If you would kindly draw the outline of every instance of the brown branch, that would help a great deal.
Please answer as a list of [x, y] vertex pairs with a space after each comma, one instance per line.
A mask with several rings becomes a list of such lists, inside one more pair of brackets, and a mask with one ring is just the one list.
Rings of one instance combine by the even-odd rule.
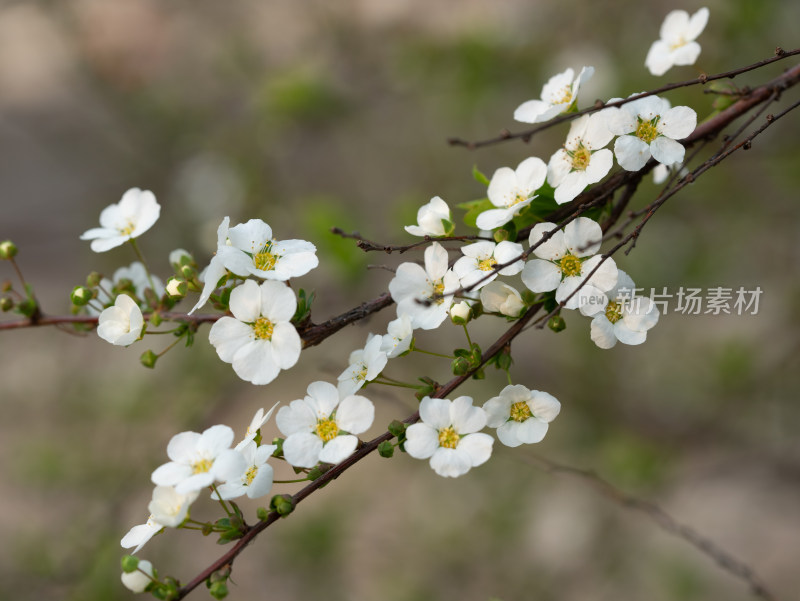
[[471, 150], [496, 144], [515, 139], [520, 139], [527, 144], [535, 134], [559, 124], [605, 108], [618, 107], [635, 100], [680, 88], [699, 84], [703, 85], [710, 81], [722, 79], [731, 79], [740, 74], [757, 69], [769, 64], [800, 53], [800, 49], [785, 51], [780, 48], [776, 48], [774, 56], [745, 67], [713, 75], [701, 75], [697, 78], [676, 83], [668, 84], [654, 90], [632, 95], [627, 98], [614, 102], [604, 103], [598, 100], [594, 105], [580, 111], [559, 116], [538, 126], [516, 133], [503, 130], [499, 136], [479, 141], [467, 141], [460, 138], [449, 138], [448, 143], [453, 146], [462, 146]]
[[366, 252], [377, 251], [381, 251], [390, 254], [394, 252], [403, 253], [409, 250], [435, 242], [489, 240], [488, 238], [482, 237], [477, 235], [459, 236], [444, 236], [440, 237], [424, 236], [422, 240], [406, 245], [386, 245], [368, 240], [360, 235], [358, 232], [348, 233], [338, 227], [332, 227], [330, 233], [349, 239], [353, 239], [357, 241], [357, 246]]
[[753, 569], [721, 548], [712, 541], [689, 526], [678, 521], [656, 504], [627, 494], [599, 476], [593, 471], [581, 469], [557, 463], [531, 452], [529, 457], [517, 456], [517, 460], [539, 467], [551, 475], [566, 475], [581, 480], [596, 491], [624, 508], [642, 513], [654, 522], [665, 531], [683, 540], [714, 561], [720, 568], [747, 583], [752, 593], [765, 601], [774, 601], [775, 598]]

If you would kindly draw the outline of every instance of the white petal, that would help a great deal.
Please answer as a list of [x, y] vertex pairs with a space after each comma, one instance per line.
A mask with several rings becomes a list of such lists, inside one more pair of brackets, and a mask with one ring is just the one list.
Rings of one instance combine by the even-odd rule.
[[689, 107], [685, 106], [679, 106], [668, 109], [663, 115], [657, 126], [658, 132], [666, 136], [675, 140], [679, 140], [688, 137], [694, 130], [697, 123], [697, 115], [695, 111]]
[[636, 137], [631, 135], [623, 135], [616, 139], [614, 147], [614, 152], [620, 166], [629, 171], [638, 171], [644, 166], [650, 157], [650, 146], [643, 141]]
[[328, 419], [340, 402], [340, 396], [335, 386], [330, 383], [322, 381], [317, 381], [310, 384], [307, 389], [308, 394], [305, 398], [305, 402], [315, 416], [315, 419]]
[[317, 417], [314, 412], [308, 404], [301, 400], [295, 400], [288, 406], [281, 407], [276, 416], [276, 425], [284, 436], [288, 436], [300, 432], [308, 433], [312, 431], [317, 421]]
[[342, 429], [353, 434], [360, 434], [367, 430], [372, 424], [374, 420], [374, 404], [368, 399], [361, 396], [350, 396], [343, 399], [336, 414], [336, 421]]
[[272, 232], [271, 227], [260, 219], [251, 219], [247, 223], [238, 225], [229, 229], [228, 236], [232, 246], [251, 254], [258, 254], [272, 238]]
[[545, 422], [550, 422], [555, 419], [560, 412], [561, 406], [560, 402], [554, 397], [547, 392], [539, 391], [532, 391], [532, 396], [529, 405], [535, 417]]
[[472, 467], [476, 467], [484, 463], [490, 458], [493, 446], [494, 439], [489, 434], [481, 433], [475, 433], [462, 437], [459, 441], [457, 450], [467, 454], [470, 460]]
[[662, 40], [656, 40], [651, 46], [646, 57], [645, 65], [652, 75], [661, 76], [674, 65], [671, 55], [670, 47], [668, 43]]
[[548, 110], [552, 106], [548, 103], [537, 99], [535, 100], [530, 100], [525, 102], [515, 109], [513, 117], [516, 121], [527, 123], [534, 123], [545, 120], [541, 118]]
[[412, 425], [407, 428], [406, 433], [407, 440], [404, 444], [404, 448], [409, 455], [417, 459], [425, 459], [432, 456], [439, 446], [437, 430], [425, 423], [418, 423]]
[[585, 171], [574, 171], [567, 174], [562, 180], [560, 184], [555, 190], [554, 198], [557, 204], [564, 204], [571, 201], [579, 195], [587, 186], [587, 179]]
[[510, 414], [510, 408], [513, 402], [512, 400], [502, 394], [490, 399], [482, 406], [487, 415], [487, 426], [494, 428], [498, 428], [508, 421]]
[[520, 427], [516, 430], [516, 435], [520, 442], [527, 444], [531, 444], [540, 442], [546, 434], [548, 429], [548, 424], [545, 422], [540, 420], [535, 417], [531, 417], [520, 424]]
[[608, 349], [616, 345], [617, 340], [614, 334], [614, 327], [604, 314], [602, 314], [595, 317], [591, 323], [590, 336], [597, 346], [603, 349]]
[[536, 224], [531, 230], [529, 237], [529, 243], [532, 248], [535, 247], [533, 251], [536, 256], [550, 261], [554, 261], [560, 259], [566, 254], [567, 246], [564, 237], [563, 231], [559, 230], [544, 242], [539, 244], [544, 235], [559, 228], [555, 223], [544, 222]]
[[344, 460], [355, 451], [358, 441], [357, 436], [347, 435], [341, 435], [326, 443], [319, 455], [319, 460], [326, 463], [336, 464]]
[[526, 287], [534, 292], [548, 292], [556, 289], [562, 281], [562, 273], [560, 268], [551, 262], [539, 259], [535, 259], [527, 262], [521, 274], [521, 278]]
[[266, 385], [276, 378], [280, 370], [279, 366], [274, 360], [272, 346], [268, 341], [256, 340], [243, 345], [234, 355], [232, 362], [232, 366], [237, 375], [244, 380], [257, 385]]
[[682, 37], [688, 28], [689, 22], [689, 16], [687, 12], [683, 10], [672, 10], [665, 18], [660, 29], [660, 35], [661, 39], [672, 42], [677, 40]]
[[224, 362], [231, 363], [236, 353], [242, 346], [255, 339], [254, 333], [252, 327], [237, 320], [231, 317], [223, 316], [216, 322], [212, 326], [209, 332], [209, 341], [215, 348], [219, 356]]
[[580, 217], [568, 223], [564, 229], [564, 241], [570, 253], [578, 257], [583, 257], [594, 255], [600, 248], [602, 241], [602, 231], [598, 223], [591, 219], [584, 217]]
[[682, 162], [685, 154], [685, 149], [683, 145], [676, 141], [667, 137], [661, 136], [653, 141], [650, 146], [650, 150], [654, 158], [658, 161], [663, 164], [669, 165]]
[[288, 322], [283, 322], [275, 325], [273, 329], [272, 342], [273, 361], [282, 369], [288, 369], [296, 364], [300, 355], [302, 346], [302, 342], [299, 335], [292, 324]]
[[614, 324], [614, 336], [621, 342], [628, 345], [638, 345], [644, 343], [647, 335], [646, 331], [634, 331], [627, 326], [624, 321], [620, 320]]
[[296, 310], [296, 300], [295, 295], [291, 288], [280, 282], [274, 281], [264, 281], [260, 287], [260, 296], [261, 314], [269, 319], [273, 322], [287, 322], [291, 320]]
[[[490, 209], [479, 214], [476, 220], [477, 227], [482, 230], [492, 230], [506, 224], [513, 219], [516, 208], [524, 203], [520, 203], [514, 207], [510, 208]], [[531, 203], [525, 203], [526, 206]]]
[[445, 477], [458, 477], [468, 472], [471, 467], [471, 459], [468, 453], [463, 451], [459, 452], [459, 449], [439, 448], [434, 453], [430, 460], [430, 465], [438, 475]]
[[520, 188], [529, 194], [541, 187], [545, 181], [547, 173], [547, 166], [539, 157], [529, 157], [521, 162], [516, 169], [516, 176], [517, 182]]
[[419, 411], [422, 421], [437, 430], [452, 426], [450, 407], [451, 401], [439, 398], [424, 397], [421, 401]]
[[231, 291], [229, 306], [231, 311], [235, 318], [243, 322], [255, 322], [261, 315], [261, 291], [259, 286], [254, 280], [248, 280]]
[[284, 457], [289, 464], [295, 467], [313, 467], [318, 463], [320, 454], [323, 448], [323, 443], [321, 439], [314, 434], [308, 433], [295, 433], [286, 438], [283, 445], [283, 449]]
[[461, 435], [473, 433], [478, 431], [486, 426], [487, 416], [481, 407], [476, 407], [472, 405], [473, 399], [467, 396], [461, 396], [453, 400], [450, 406], [450, 422], [457, 433]]

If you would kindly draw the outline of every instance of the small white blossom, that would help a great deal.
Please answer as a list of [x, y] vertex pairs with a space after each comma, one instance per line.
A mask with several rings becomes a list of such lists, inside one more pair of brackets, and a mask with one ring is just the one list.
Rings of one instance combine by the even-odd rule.
[[156, 521], [152, 513], [144, 524], [137, 525], [131, 528], [127, 534], [121, 539], [120, 544], [122, 548], [128, 548], [135, 547], [131, 554], [137, 553], [152, 537], [163, 529], [164, 525]]
[[529, 389], [521, 385], [509, 385], [504, 388], [499, 395], [487, 401], [483, 407], [488, 416], [487, 425], [497, 429], [498, 438], [505, 446], [516, 447], [522, 444], [538, 443], [543, 439], [548, 429], [548, 424], [559, 414], [561, 405], [558, 400], [548, 393]]
[[382, 349], [383, 336], [370, 336], [364, 348], [352, 352], [349, 359], [350, 365], [338, 377], [338, 392], [342, 398], [354, 394], [368, 382], [376, 378], [384, 368], [388, 360], [387, 355]]
[[119, 203], [110, 205], [101, 212], [99, 220], [101, 227], [88, 230], [81, 235], [80, 240], [92, 240], [91, 249], [98, 253], [107, 251], [143, 234], [156, 222], [160, 214], [160, 207], [153, 193], [149, 191], [143, 191], [138, 188], [132, 188], [124, 193]]
[[166, 287], [166, 293], [172, 298], [181, 298], [186, 295], [182, 288], [182, 284], [185, 285], [185, 281], [174, 277], [168, 280]]
[[620, 166], [629, 171], [638, 171], [645, 165], [651, 156], [657, 161], [666, 165], [683, 162], [685, 152], [684, 146], [677, 141], [685, 138], [693, 132], [697, 123], [697, 116], [694, 110], [686, 106], [671, 107], [668, 100], [654, 96], [648, 96], [628, 103], [618, 107], [609, 109], [608, 128], [615, 135], [619, 136], [615, 141], [614, 152]]
[[569, 68], [563, 72], [550, 78], [542, 89], [541, 100], [529, 100], [518, 107], [514, 113], [514, 119], [521, 122], [530, 123], [544, 122], [567, 110], [576, 102], [579, 89], [581, 84], [587, 82], [592, 76], [595, 68], [584, 66], [576, 79], [573, 69]]
[[453, 229], [450, 209], [446, 202], [437, 195], [417, 211], [417, 219], [418, 225], [405, 226], [404, 229], [410, 234], [414, 236], [430, 236], [434, 237], [448, 235], [448, 231]]
[[254, 280], [247, 280], [231, 292], [229, 307], [233, 317], [225, 316], [214, 323], [209, 332], [209, 339], [223, 362], [231, 363], [236, 374], [245, 381], [260, 385], [267, 384], [276, 378], [279, 372], [295, 365], [301, 352], [301, 340], [291, 320], [296, 310], [296, 299], [292, 290], [281, 282], [265, 281], [259, 286]]
[[658, 76], [662, 75], [674, 65], [689, 65], [694, 64], [701, 51], [701, 47], [695, 40], [705, 28], [709, 15], [709, 10], [703, 7], [690, 17], [685, 10], [674, 10], [667, 15], [660, 29], [660, 39], [654, 42], [648, 52], [645, 63], [651, 74]]
[[173, 486], [156, 486], [153, 491], [151, 500], [148, 506], [152, 519], [158, 523], [167, 527], [176, 528], [182, 524], [188, 516], [189, 509], [191, 505], [198, 497], [199, 491], [195, 490], [182, 494], [178, 493]]
[[487, 191], [488, 199], [496, 208], [485, 211], [479, 214], [476, 220], [477, 227], [482, 230], [492, 230], [509, 222], [532, 202], [535, 197], [534, 192], [544, 184], [547, 174], [547, 167], [543, 161], [537, 157], [529, 157], [521, 162], [515, 171], [508, 167], [502, 167], [496, 170], [491, 179]]
[[286, 437], [283, 446], [284, 457], [288, 463], [296, 467], [313, 467], [319, 462], [337, 464], [352, 454], [356, 449], [358, 442], [357, 434], [361, 434], [371, 426], [374, 419], [374, 405], [365, 397], [353, 395], [342, 397], [335, 386], [326, 382], [319, 381], [309, 384], [306, 398], [292, 401], [290, 405], [282, 407], [278, 412], [276, 419], [277, 426]]
[[601, 348], [606, 349], [614, 347], [617, 341], [630, 345], [642, 344], [646, 339], [647, 331], [656, 325], [660, 317], [660, 313], [656, 305], [649, 297], [635, 296], [635, 285], [632, 279], [624, 271], [619, 270], [618, 284], [607, 293], [608, 301], [604, 311], [596, 314], [591, 324], [591, 339]]
[[494, 440], [490, 435], [477, 432], [486, 426], [487, 413], [479, 407], [474, 407], [472, 398], [464, 395], [453, 400], [425, 397], [421, 400], [419, 412], [421, 421], [408, 427], [406, 434], [405, 450], [411, 456], [418, 459], [430, 459], [430, 465], [438, 475], [445, 477], [457, 477], [486, 462], [490, 457]]
[[500, 282], [493, 282], [480, 290], [480, 299], [485, 312], [493, 312], [500, 313], [509, 317], [518, 317], [524, 308], [525, 305], [521, 295], [514, 287]]
[[265, 414], [264, 408], [260, 408], [255, 414], [247, 428], [244, 438], [237, 445], [235, 450], [241, 450], [242, 447], [255, 438], [258, 431], [269, 419], [277, 407], [280, 402], [276, 402]]
[[584, 190], [586, 186], [599, 181], [609, 172], [613, 164], [613, 156], [610, 150], [603, 148], [613, 137], [607, 126], [607, 115], [606, 110], [589, 115], [584, 115], [572, 122], [564, 147], [552, 155], [548, 165], [547, 182], [555, 188], [554, 198], [558, 204], [568, 203]]
[[[595, 254], [600, 248], [602, 240], [602, 232], [600, 226], [592, 220], [582, 216], [567, 224], [563, 231], [557, 231], [545, 242], [536, 247], [533, 252], [539, 258], [528, 262], [522, 272], [521, 277], [525, 285], [533, 292], [545, 292], [556, 290], [555, 300], [560, 303], [571, 296], [564, 306], [568, 309], [576, 309], [581, 306], [594, 307], [596, 311], [601, 311], [602, 307], [599, 299], [605, 298], [603, 293], [611, 289], [617, 282], [617, 269], [613, 259], [609, 258], [603, 261], [601, 256]], [[559, 227], [554, 223], [540, 223], [532, 228], [529, 238], [532, 247], [542, 239], [544, 235]], [[590, 277], [589, 274], [599, 265], [598, 269]], [[573, 294], [579, 287], [579, 291]]]
[[274, 472], [272, 467], [267, 462], [277, 448], [277, 445], [256, 445], [255, 441], [251, 440], [237, 448], [245, 459], [245, 470], [241, 475], [226, 481], [217, 488], [218, 496], [215, 492], [211, 495], [213, 499], [220, 498], [224, 500], [234, 499], [245, 495], [249, 498], [254, 499], [268, 494], [272, 488]]
[[142, 593], [151, 584], [154, 573], [152, 563], [146, 560], [139, 560], [137, 569], [132, 572], [128, 573], [123, 572], [121, 576], [121, 580], [124, 586], [135, 593]]
[[466, 324], [469, 319], [471, 310], [470, 304], [465, 301], [453, 304], [450, 309], [450, 313], [451, 319], [455, 324], [460, 325]]
[[[233, 429], [224, 425], [215, 425], [205, 430], [202, 434], [194, 432], [182, 432], [172, 437], [167, 448], [167, 454], [171, 461], [162, 465], [155, 470], [151, 477], [152, 482], [158, 486], [175, 486], [175, 492], [182, 495], [211, 485], [216, 481], [226, 481], [239, 476], [245, 470], [245, 463], [241, 454], [230, 448], [234, 436]], [[157, 521], [168, 525], [157, 516]], [[151, 513], [156, 514], [151, 508]]]
[[97, 333], [101, 338], [114, 345], [127, 346], [140, 338], [144, 325], [144, 319], [141, 310], [135, 301], [126, 294], [119, 294], [116, 299], [114, 305], [103, 310], [99, 315]]
[[448, 253], [439, 243], [434, 242], [424, 253], [424, 267], [414, 263], [406, 262], [397, 267], [395, 276], [389, 284], [389, 290], [393, 299], [397, 304], [397, 316], [407, 314], [411, 320], [412, 328], [428, 330], [437, 328], [447, 317], [447, 313], [453, 297], [447, 295], [458, 289], [458, 279], [454, 272], [448, 268]]
[[390, 322], [387, 326], [387, 334], [383, 336], [380, 350], [387, 354], [387, 358], [394, 358], [408, 351], [411, 345], [413, 338], [413, 328], [411, 324], [411, 318], [406, 314], [402, 314], [396, 319]]
[[499, 275], [505, 275], [509, 276], [518, 274], [524, 268], [524, 262], [520, 259], [498, 270], [495, 269], [498, 264], [505, 264], [519, 258], [523, 252], [522, 245], [514, 242], [504, 241], [497, 243], [489, 241], [479, 241], [462, 247], [461, 250], [464, 256], [457, 260], [452, 269], [459, 278], [462, 287], [477, 290], [487, 285]]

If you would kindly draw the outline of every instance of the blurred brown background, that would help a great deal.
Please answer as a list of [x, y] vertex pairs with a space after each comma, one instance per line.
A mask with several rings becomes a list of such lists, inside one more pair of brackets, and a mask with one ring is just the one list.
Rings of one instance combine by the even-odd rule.
[[[391, 244], [410, 240], [401, 229], [434, 194], [454, 205], [486, 193], [469, 175], [474, 163], [487, 173], [535, 154], [547, 160], [567, 131], [554, 128], [529, 146], [512, 143], [473, 153], [446, 145], [447, 136], [489, 137], [504, 127], [519, 129], [510, 117], [518, 103], [537, 96], [549, 76], [568, 67], [595, 66], [597, 73], [582, 95], [582, 104], [748, 64], [771, 55], [775, 46], [797, 47], [800, 4], [789, 1], [713, 1], [697, 67], [679, 67], [657, 80], [642, 65], [665, 14], [674, 7], [695, 11], [703, 3], [506, 0], [418, 1], [414, 0], [266, 1], [45, 0], [0, 3], [0, 239], [13, 238], [20, 248], [19, 262], [48, 313], [66, 313], [69, 290], [95, 268], [108, 274], [135, 259], [127, 247], [96, 256], [78, 237], [130, 186], [152, 189], [163, 206], [161, 220], [139, 241], [156, 273], [168, 277], [167, 252], [187, 247], [204, 265], [215, 245], [215, 228], [225, 214], [235, 223], [258, 216], [271, 224], [279, 238], [303, 237], [316, 243], [321, 266], [297, 284], [317, 291], [316, 321], [385, 291], [391, 274], [366, 264], [397, 264], [400, 258], [365, 254], [327, 232], [334, 225]], [[230, 599], [598, 599], [750, 599], [748, 588], [696, 550], [574, 480], [549, 476], [525, 461], [530, 451], [597, 472], [629, 493], [655, 501], [753, 567], [781, 599], [791, 599], [800, 584], [800, 479], [798, 343], [798, 117], [792, 116], [668, 203], [647, 228], [633, 253], [617, 261], [642, 287], [762, 287], [761, 309], [756, 316], [664, 315], [644, 346], [600, 351], [588, 339], [589, 320], [569, 314], [566, 332], [529, 331], [515, 347], [514, 381], [555, 394], [564, 406], [545, 441], [532, 450], [497, 447], [491, 462], [456, 481], [444, 480], [410, 457], [369, 458], [260, 537], [236, 564]], [[208, 345], [204, 328], [192, 350], [174, 349], [151, 373], [138, 365], [138, 354], [167, 345], [153, 336], [127, 350], [49, 329], [3, 332], [0, 336], [1, 425], [0, 430], [0, 599], [129, 599], [119, 582], [120, 536], [147, 517], [150, 471], [166, 460], [165, 447], [173, 433], [227, 423], [240, 435], [257, 408], [301, 397], [312, 379], [334, 379], [369, 331], [383, 332], [391, 310], [303, 354], [298, 366], [264, 389], [241, 382]], [[164, 573], [188, 581], [223, 550], [183, 530], [153, 539], [140, 554]], [[370, 436], [414, 409], [414, 397], [372, 385], [366, 392], [379, 408]], [[447, 379], [448, 365], [410, 358], [389, 363], [392, 377]], [[501, 373], [462, 388], [481, 404], [506, 384]], [[668, 96], [707, 117], [712, 99], [694, 87]], [[763, 83], [792, 63], [787, 61], [736, 79], [739, 85]], [[489, 345], [505, 324], [495, 321], [474, 327], [475, 339]], [[439, 332], [418, 337], [422, 348], [448, 350]], [[634, 204], [641, 208], [658, 192], [648, 179]], [[211, 502], [201, 501], [192, 516], [216, 518]], [[455, 346], [464, 342], [457, 327], [443, 327]]]

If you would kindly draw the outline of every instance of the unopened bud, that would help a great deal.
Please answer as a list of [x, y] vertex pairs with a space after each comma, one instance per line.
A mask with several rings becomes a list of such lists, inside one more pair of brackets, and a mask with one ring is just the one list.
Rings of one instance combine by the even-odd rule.
[[270, 508], [278, 513], [282, 517], [288, 516], [294, 509], [295, 504], [291, 495], [285, 494], [273, 496], [270, 502]]
[[72, 291], [70, 298], [72, 303], [77, 306], [83, 306], [87, 304], [93, 297], [93, 292], [88, 288], [84, 286], [76, 286]]
[[178, 270], [181, 276], [187, 280], [193, 279], [197, 274], [197, 270], [193, 266], [189, 265], [182, 265]]
[[387, 441], [383, 441], [378, 445], [377, 449], [380, 456], [386, 458], [391, 458], [394, 453], [394, 446], [391, 442]]
[[566, 327], [566, 323], [564, 319], [559, 315], [553, 315], [548, 321], [548, 326], [552, 331], [557, 332], [563, 331]]
[[170, 278], [167, 283], [166, 287], [166, 291], [168, 295], [172, 298], [182, 298], [186, 296], [187, 292], [187, 282], [176, 278]]
[[451, 321], [456, 325], [464, 325], [469, 321], [471, 313], [471, 309], [467, 302], [463, 301], [451, 306], [450, 313]]
[[157, 361], [159, 357], [151, 350], [146, 350], [140, 357], [140, 361], [142, 365], [148, 368], [154, 368]]
[[465, 375], [469, 371], [470, 367], [470, 360], [463, 356], [457, 358], [453, 360], [451, 365], [454, 375], [458, 376]]
[[124, 555], [121, 560], [121, 567], [123, 572], [128, 573], [134, 572], [138, 567], [140, 559], [132, 555]]
[[0, 259], [9, 260], [16, 256], [18, 251], [17, 247], [11, 240], [6, 240], [0, 243]]
[[268, 520], [269, 512], [266, 508], [262, 507], [258, 507], [257, 510], [256, 515], [257, 513], [257, 517], [260, 521], [264, 521]]
[[184, 264], [191, 264], [193, 261], [192, 255], [187, 251], [183, 249], [176, 249], [171, 251], [169, 255], [169, 263], [175, 268], [177, 268]]
[[394, 436], [399, 438], [401, 436], [405, 433], [407, 426], [406, 424], [398, 420], [393, 420], [389, 425], [387, 429]]
[[102, 275], [98, 272], [94, 271], [87, 276], [86, 282], [86, 286], [90, 288], [97, 287], [100, 283], [102, 279]]
[[225, 581], [219, 581], [212, 583], [209, 587], [209, 591], [210, 595], [216, 599], [224, 599], [228, 594], [228, 589], [227, 585]]
[[11, 311], [14, 307], [14, 302], [12, 298], [5, 296], [0, 297], [0, 309], [4, 312]]

